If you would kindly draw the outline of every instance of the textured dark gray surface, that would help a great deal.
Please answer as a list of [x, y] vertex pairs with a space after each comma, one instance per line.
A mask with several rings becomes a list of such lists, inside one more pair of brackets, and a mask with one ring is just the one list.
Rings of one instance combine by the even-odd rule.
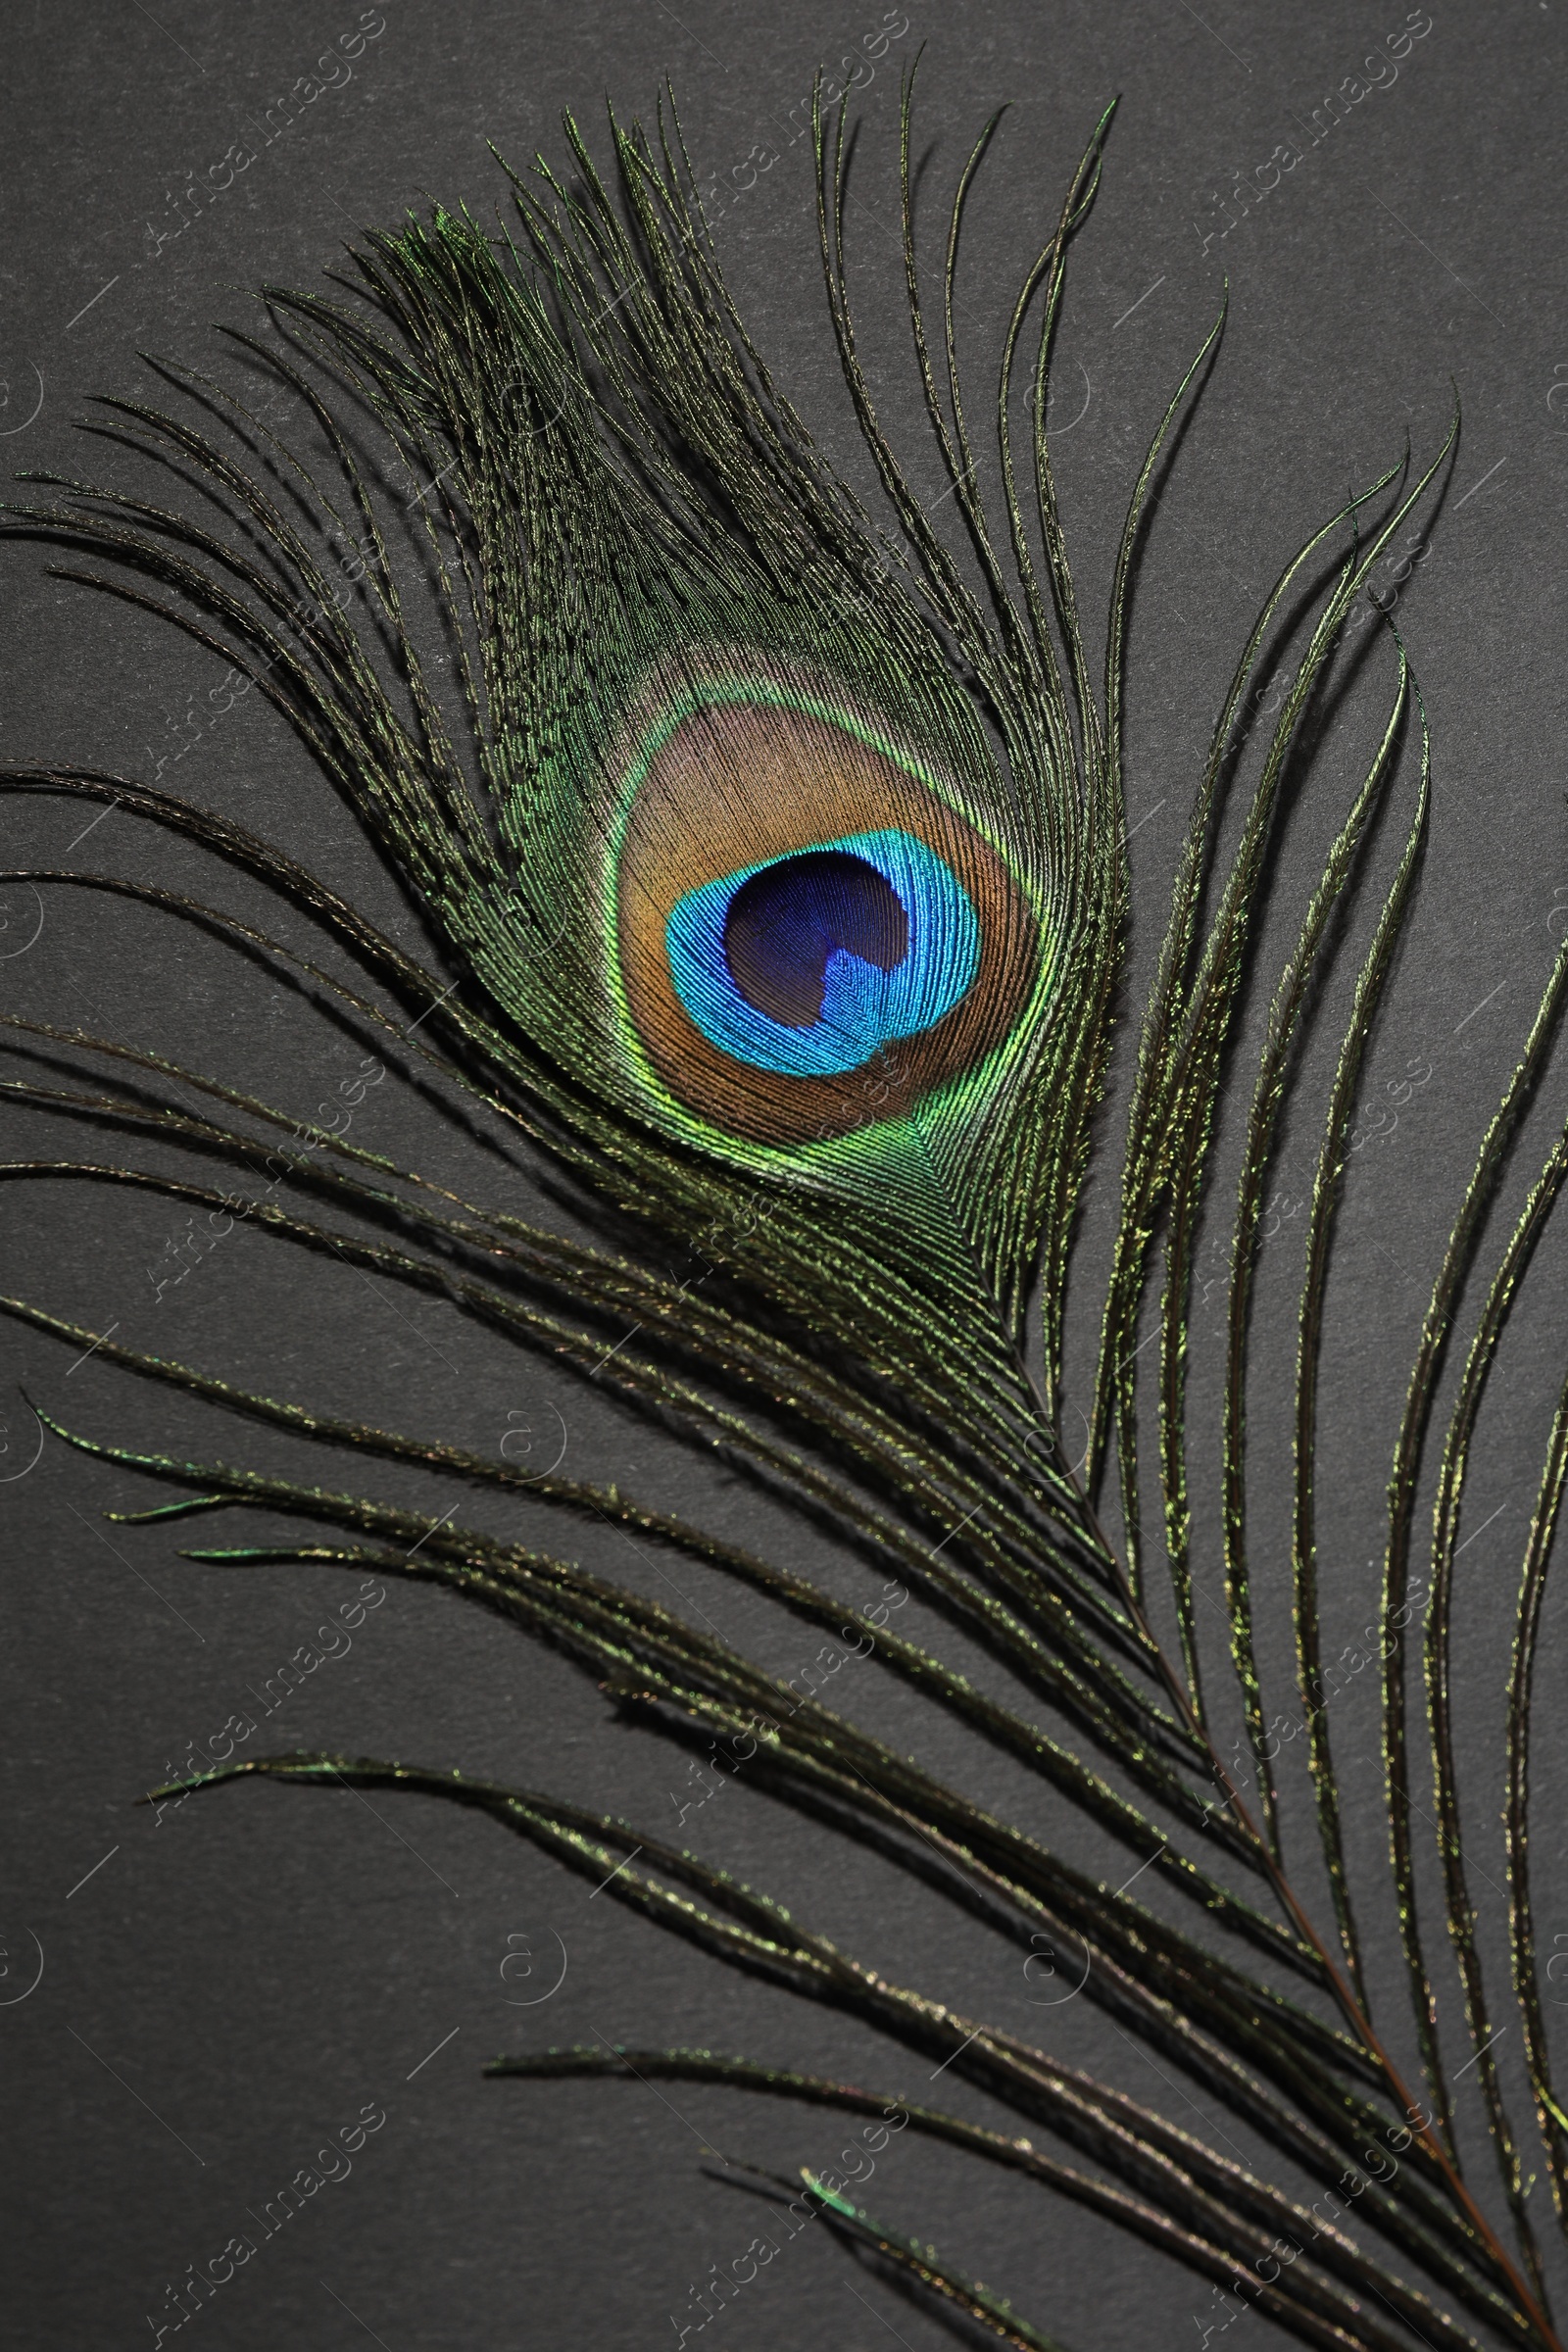
[[[351, 1590], [340, 1573], [183, 1563], [173, 1535], [102, 1526], [95, 1513], [149, 1491], [51, 1444], [34, 1467], [19, 1384], [74, 1426], [120, 1443], [226, 1453], [321, 1477], [320, 1461], [9, 1325], [3, 1328], [6, 2340], [20, 2348], [152, 2341], [168, 2285], [205, 2264], [369, 2103], [386, 2111], [349, 2176], [325, 2188], [189, 2325], [215, 2346], [644, 2346], [674, 2341], [690, 2286], [749, 2240], [756, 2209], [707, 2175], [703, 2146], [786, 2171], [842, 2143], [821, 2114], [675, 2086], [484, 2083], [478, 2062], [542, 2041], [669, 2039], [744, 2050], [915, 2093], [926, 2070], [845, 2023], [732, 1976], [588, 1891], [492, 1825], [415, 1799], [247, 1786], [155, 1819], [129, 1799], [217, 1735]], [[1408, 432], [1419, 455], [1441, 440], [1456, 379], [1465, 433], [1430, 560], [1400, 600], [1434, 725], [1434, 836], [1368, 1101], [1395, 1102], [1406, 1072], [1430, 1071], [1354, 1160], [1322, 1432], [1326, 1580], [1343, 1639], [1359, 1632], [1404, 1363], [1441, 1240], [1568, 908], [1561, 840], [1566, 383], [1560, 10], [1410, 12], [1431, 29], [1313, 144], [1310, 118], [1407, 12], [1363, 6], [910, 6], [860, 102], [852, 267], [878, 396], [936, 498], [935, 453], [920, 447], [894, 223], [897, 66], [926, 42], [922, 123], [932, 226], [970, 135], [994, 105], [1012, 107], [975, 197], [959, 318], [982, 413], [1000, 322], [1105, 98], [1123, 94], [1102, 194], [1075, 254], [1060, 376], [1060, 483], [1091, 611], [1143, 446], [1230, 286], [1230, 331], [1148, 538], [1133, 647], [1130, 822], [1136, 826], [1143, 956], [1214, 710], [1256, 606], [1283, 558]], [[8, 25], [3, 455], [17, 464], [90, 470], [70, 421], [90, 392], [148, 385], [138, 347], [209, 364], [207, 326], [266, 278], [306, 284], [360, 222], [385, 223], [428, 195], [487, 208], [500, 196], [486, 139], [523, 166], [567, 107], [649, 112], [660, 76], [673, 75], [693, 159], [735, 192], [717, 225], [731, 282], [785, 387], [858, 481], [865, 475], [825, 329], [805, 140], [794, 135], [819, 60], [833, 68], [884, 12], [807, 4], [445, 9], [391, 0], [345, 85], [321, 95], [207, 208], [183, 204], [356, 9], [18, 7]], [[564, 1418], [569, 1461], [869, 1590], [855, 1565], [597, 1396], [511, 1356], [448, 1308], [381, 1297], [349, 1272], [236, 1234], [157, 1300], [185, 1212], [80, 1184], [5, 1185], [5, 1288], [129, 1343], [327, 1408], [494, 1447], [511, 1414]], [[239, 815], [363, 898], [413, 942], [390, 893], [291, 738], [253, 699], [220, 726], [191, 719], [216, 671], [167, 631], [45, 575], [34, 546], [7, 550], [7, 747], [151, 778]], [[585, 1796], [667, 1830], [684, 1760], [632, 1729], [566, 1666], [422, 1588], [397, 1588], [275, 1714], [272, 1742], [396, 1754]], [[124, 903], [11, 891], [1, 910], [6, 1004], [34, 1017], [119, 1035], [279, 1100], [304, 1116], [352, 1055], [274, 986], [163, 917]], [[1185, 2117], [1174, 2094], [1088, 2003], [1032, 2010], [1017, 1956], [979, 1928], [741, 1787], [687, 1833], [891, 1975], [1056, 2046]], [[1207, 2289], [1068, 2206], [898, 2139], [864, 2192], [1083, 2351], [1194, 2342], [1212, 2317]], [[1498, 1930], [1496, 1700], [1509, 1638], [1509, 1596], [1561, 1357], [1561, 1238], [1548, 1243], [1473, 1487], [1459, 1609], [1462, 1740], [1486, 1939]], [[950, 2339], [809, 2231], [706, 2336], [760, 2348]], [[5, 810], [6, 858], [130, 873], [261, 912], [260, 896], [113, 813], [77, 844], [91, 811], [49, 803]], [[1268, 1664], [1286, 1659], [1277, 1504], [1296, 1259], [1265, 1252], [1256, 1417]], [[682, 1562], [653, 1562], [607, 1530], [581, 1553], [667, 1599], [667, 1576], [728, 1634], [787, 1673], [809, 1646], [800, 1631]], [[866, 1675], [865, 1716], [1050, 1836], [1058, 1821], [1040, 1788]], [[1281, 850], [1283, 922], [1318, 862], [1375, 713], [1365, 697], [1339, 722]], [[1544, 1659], [1538, 1828], [1542, 1933], [1568, 1932], [1560, 1831], [1562, 1630], [1550, 1617]], [[1375, 1887], [1383, 1838], [1370, 1678], [1345, 1697], [1343, 1737], [1353, 1858]], [[391, 1084], [368, 1099], [362, 1133], [438, 1174], [495, 1189], [476, 1152], [458, 1153]], [[94, 1154], [90, 1133], [10, 1116], [6, 1156]], [[1310, 1123], [1285, 1149], [1276, 1203], [1287, 1244], [1307, 1186]], [[1283, 141], [1308, 150], [1246, 217], [1225, 208]], [[1373, 1894], [1384, 2011], [1404, 2047], [1390, 1919]], [[1198, 1442], [1213, 1456], [1210, 1374], [1200, 1365]], [[1125, 1876], [1073, 1826], [1068, 1850]]]

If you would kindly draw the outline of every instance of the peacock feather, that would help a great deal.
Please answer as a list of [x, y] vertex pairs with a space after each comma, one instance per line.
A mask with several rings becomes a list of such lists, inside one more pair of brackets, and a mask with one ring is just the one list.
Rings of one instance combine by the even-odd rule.
[[[1568, 2114], [1555, 2093], [1530, 1896], [1530, 1705], [1548, 1557], [1568, 1466], [1568, 1387], [1557, 1408], [1516, 1594], [1518, 1642], [1503, 1721], [1510, 1985], [1485, 1979], [1448, 1716], [1459, 1528], [1471, 1439], [1512, 1304], [1568, 1171], [1568, 1135], [1555, 1144], [1499, 1253], [1489, 1224], [1540, 1088], [1568, 987], [1560, 955], [1456, 1209], [1408, 1385], [1368, 1635], [1382, 1686], [1384, 1799], [1408, 1986], [1372, 1984], [1357, 1920], [1326, 1691], [1314, 1491], [1323, 1310], [1357, 1095], [1404, 922], [1429, 811], [1427, 732], [1403, 645], [1383, 625], [1351, 657], [1346, 628], [1385, 549], [1438, 496], [1458, 424], [1418, 471], [1405, 461], [1342, 499], [1284, 563], [1238, 661], [1199, 777], [1154, 978], [1131, 1046], [1097, 1368], [1066, 1386], [1068, 1279], [1086, 1280], [1079, 1214], [1102, 1148], [1104, 1100], [1129, 962], [1130, 856], [1121, 771], [1129, 595], [1142, 527], [1177, 429], [1215, 358], [1217, 320], [1162, 416], [1132, 488], [1102, 646], [1087, 634], [1068, 562], [1047, 429], [1052, 357], [1070, 249], [1094, 205], [1110, 110], [1096, 127], [1006, 322], [982, 440], [966, 410], [954, 339], [956, 260], [988, 124], [958, 176], [934, 308], [915, 237], [911, 74], [902, 106], [902, 221], [915, 366], [946, 484], [943, 519], [916, 494], [861, 367], [847, 282], [847, 130], [818, 94], [814, 117], [821, 266], [855, 417], [881, 489], [872, 511], [838, 477], [764, 363], [729, 298], [670, 104], [651, 136], [612, 119], [604, 172], [571, 121], [563, 168], [509, 174], [512, 214], [496, 235], [466, 210], [366, 236], [330, 294], [268, 289], [270, 334], [234, 338], [309, 420], [310, 445], [287, 446], [220, 380], [164, 362], [178, 408], [111, 399], [96, 429], [204, 494], [199, 518], [113, 487], [40, 476], [54, 501], [10, 509], [10, 528], [42, 537], [68, 575], [162, 614], [261, 694], [356, 814], [425, 927], [421, 960], [318, 878], [304, 861], [219, 813], [122, 776], [57, 766], [11, 769], [9, 792], [115, 802], [310, 914], [352, 983], [248, 921], [115, 874], [34, 874], [38, 883], [137, 896], [287, 975], [470, 1132], [504, 1137], [500, 1204], [473, 1201], [316, 1123], [109, 1037], [18, 1016], [12, 1101], [180, 1149], [183, 1173], [94, 1160], [15, 1161], [0, 1170], [148, 1189], [451, 1301], [674, 1431], [828, 1532], [881, 1599], [848, 1595], [628, 1493], [415, 1434], [353, 1423], [155, 1357], [20, 1299], [11, 1317], [357, 1465], [355, 1491], [121, 1446], [44, 1417], [80, 1450], [146, 1474], [173, 1498], [130, 1519], [247, 1509], [301, 1522], [299, 1540], [195, 1544], [186, 1558], [338, 1564], [445, 1586], [573, 1660], [620, 1714], [868, 1847], [1073, 1982], [1157, 2066], [1163, 2105], [889, 1978], [764, 1894], [645, 1827], [554, 1795], [390, 1760], [322, 1753], [246, 1757], [178, 1788], [252, 1775], [419, 1790], [479, 1809], [616, 1900], [738, 1968], [869, 2024], [884, 2038], [888, 2087], [875, 2089], [707, 2049], [534, 2051], [496, 2072], [726, 2082], [909, 2130], [1076, 2200], [1316, 2347], [1554, 2346], [1547, 2238], [1568, 2218]], [[824, 1681], [786, 1681], [703, 1623], [574, 1562], [465, 1522], [463, 1494], [525, 1494], [687, 1555], [858, 1656], [1026, 1769], [1056, 1800], [1049, 1837], [1002, 1817], [829, 1702]], [[1248, 1402], [1258, 1234], [1288, 1106], [1319, 1123], [1303, 1243], [1290, 1426], [1295, 1666], [1279, 1689], [1255, 1624]], [[1214, 1168], [1284, 808], [1302, 808], [1322, 835], [1322, 874], [1279, 979], [1250, 1089], [1233, 1207]], [[848, 2245], [935, 2308], [998, 2339], [1052, 2340], [967, 2277], [952, 2254], [872, 2220], [849, 2181], [808, 2171], [803, 2199]], [[1199, 1232], [1225, 1216], [1224, 1454], [1195, 1465], [1185, 1418]], [[1300, 1050], [1355, 906], [1378, 898], [1326, 1102], [1303, 1102]], [[1348, 663], [1383, 706], [1347, 807], [1324, 809], [1313, 724]], [[1320, 1853], [1293, 1852], [1271, 1713], [1298, 1711]], [[1225, 1641], [1200, 1624], [1194, 1480], [1214, 1468]], [[414, 1464], [457, 1481], [459, 1503], [439, 1515], [356, 1491], [378, 1464]], [[1432, 1947], [1415, 1860], [1431, 1775], [1451, 1979]], [[1027, 2134], [905, 2093], [942, 2075], [1008, 2110]], [[1244, 748], [1264, 661], [1288, 655], [1284, 698], [1262, 747]], [[1494, 2021], [1518, 2005], [1527, 2117], [1504, 2094]], [[1074, 1823], [1126, 1855], [1119, 1885], [1074, 1856]], [[518, 1214], [516, 1171], [564, 1206], [558, 1227]], [[1461, 1366], [1456, 1319], [1473, 1277], [1485, 1299]], [[1245, 2160], [1188, 2084], [1278, 2164]], [[1424, 1574], [1423, 1465], [1439, 1487]], [[990, 506], [975, 485], [983, 452], [1001, 469]], [[329, 551], [358, 551], [353, 595]]]

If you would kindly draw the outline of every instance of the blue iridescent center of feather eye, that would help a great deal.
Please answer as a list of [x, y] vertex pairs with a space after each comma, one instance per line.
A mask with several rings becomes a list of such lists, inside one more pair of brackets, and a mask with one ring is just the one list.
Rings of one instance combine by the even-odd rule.
[[959, 1002], [973, 983], [980, 957], [980, 924], [972, 901], [947, 861], [916, 836], [892, 829], [823, 843], [731, 873], [683, 896], [665, 925], [665, 945], [675, 992], [696, 1025], [721, 1051], [761, 1070], [804, 1077], [841, 1074], [861, 1064], [888, 1043], [928, 1030]]
[[837, 953], [857, 957], [887, 973], [905, 961], [908, 946], [908, 915], [885, 877], [862, 858], [831, 849], [787, 858], [753, 874], [731, 898], [724, 920], [723, 945], [726, 963], [740, 993], [752, 1006], [790, 1028], [808, 1031], [821, 1019], [829, 959]]

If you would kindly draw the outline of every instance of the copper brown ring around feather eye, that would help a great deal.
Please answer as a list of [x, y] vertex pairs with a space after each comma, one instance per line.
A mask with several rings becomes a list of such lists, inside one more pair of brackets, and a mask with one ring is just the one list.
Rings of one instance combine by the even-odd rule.
[[[1040, 957], [1039, 924], [1005, 862], [959, 812], [885, 753], [816, 713], [728, 699], [705, 703], [675, 725], [652, 756], [630, 808], [617, 862], [616, 924], [621, 974], [631, 1020], [660, 1077], [686, 1105], [728, 1132], [775, 1145], [841, 1135], [874, 1121], [904, 1117], [930, 1091], [973, 1066], [1009, 1032], [1028, 995]], [[665, 939], [670, 911], [688, 893], [736, 871], [881, 828], [907, 833], [942, 858], [967, 894], [980, 922], [979, 959], [972, 982], [953, 1008], [918, 1034], [890, 1041], [865, 1061], [838, 1075], [803, 1077], [760, 1069], [725, 1054], [698, 1028], [674, 987]]]

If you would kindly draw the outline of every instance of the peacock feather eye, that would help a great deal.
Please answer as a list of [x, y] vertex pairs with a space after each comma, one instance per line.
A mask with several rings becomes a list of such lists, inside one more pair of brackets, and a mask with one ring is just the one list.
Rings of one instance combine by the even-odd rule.
[[615, 931], [626, 1014], [653, 1071], [682, 1105], [730, 1134], [775, 1145], [823, 1139], [910, 1114], [924, 1099], [981, 1063], [1014, 1028], [1042, 963], [1041, 920], [1005, 858], [961, 808], [957, 789], [839, 694], [741, 677], [704, 681], [652, 717], [632, 760], [629, 802], [614, 867]]

